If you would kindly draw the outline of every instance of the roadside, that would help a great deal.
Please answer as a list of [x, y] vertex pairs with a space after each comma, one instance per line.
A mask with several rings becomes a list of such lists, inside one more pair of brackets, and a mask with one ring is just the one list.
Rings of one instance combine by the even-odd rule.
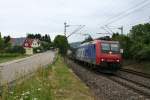
[[3, 84], [11, 82], [17, 79], [30, 73], [34, 72], [39, 68], [45, 66], [49, 64], [53, 61], [53, 59], [55, 56], [55, 52], [53, 51], [46, 51], [48, 52], [41, 53], [28, 57], [24, 58], [11, 61], [3, 63], [0, 64], [1, 74], [0, 72], [1, 79], [0, 83]]
[[10, 61], [23, 58], [25, 57], [29, 57], [27, 55], [23, 54], [16, 54], [6, 53], [2, 53], [4, 54], [0, 54], [0, 63], [4, 63]]
[[94, 98], [92, 96], [88, 87], [76, 77], [74, 73], [68, 69], [67, 65], [64, 63], [62, 58], [60, 57], [58, 57], [55, 63], [54, 63], [46, 68], [40, 67], [34, 76], [24, 82], [20, 84], [15, 84], [17, 85], [10, 90], [12, 91], [8, 91], [6, 85], [6, 88], [3, 94], [2, 99], [7, 100], [29, 100], [69, 100], [94, 100]]

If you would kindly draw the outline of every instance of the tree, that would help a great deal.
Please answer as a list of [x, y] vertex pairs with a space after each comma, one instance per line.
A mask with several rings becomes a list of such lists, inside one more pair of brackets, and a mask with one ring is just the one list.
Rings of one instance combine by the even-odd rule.
[[36, 34], [35, 33], [34, 38], [41, 40], [42, 37], [41, 34]]
[[28, 35], [27, 33], [27, 38], [34, 39], [35, 38], [34, 34], [29, 33]]
[[4, 42], [2, 38], [1, 37], [1, 33], [0, 35], [0, 52], [2, 52], [4, 44]]
[[140, 42], [144, 44], [150, 44], [150, 24], [148, 23], [144, 24], [141, 24], [133, 26], [131, 30], [130, 31], [129, 35], [131, 39], [135, 42]]
[[10, 42], [11, 38], [10, 36], [4, 36], [4, 43], [6, 44]]
[[1, 34], [0, 37], [0, 52], [3, 53], [9, 51], [7, 50], [11, 48], [11, 44], [10, 41], [11, 37], [9, 36], [4, 36], [4, 38], [1, 37]]
[[57, 48], [59, 48], [59, 53], [62, 55], [66, 55], [67, 54], [67, 50], [69, 46], [68, 42], [67, 37], [66, 37], [62, 35], [57, 35], [54, 40], [54, 46]]
[[150, 56], [150, 24], [148, 23], [144, 24], [141, 24], [133, 26], [131, 30], [130, 29], [129, 37], [130, 37], [132, 42], [132, 46], [130, 50], [132, 52], [133, 58], [141, 61], [142, 60], [150, 60], [149, 54]]
[[119, 42], [121, 46], [121, 48], [125, 49], [124, 50], [124, 53], [123, 54], [124, 58], [129, 59], [127, 58], [132, 58], [132, 52], [131, 54], [130, 49], [132, 46], [132, 42], [130, 38], [131, 37], [129, 37], [126, 35], [121, 34], [117, 33], [114, 33], [112, 37], [112, 40], [119, 41]]
[[41, 40], [46, 42], [51, 43], [51, 39], [49, 35], [47, 34], [44, 35], [46, 36], [43, 36]]

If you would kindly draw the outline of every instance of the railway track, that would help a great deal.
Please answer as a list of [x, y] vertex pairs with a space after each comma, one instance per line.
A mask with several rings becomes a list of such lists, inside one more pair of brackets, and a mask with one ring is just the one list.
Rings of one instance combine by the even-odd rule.
[[121, 77], [115, 76], [108, 77], [107, 75], [107, 78], [125, 87], [135, 92], [145, 96], [149, 98], [150, 98], [150, 89], [146, 87], [143, 86], [143, 85], [135, 83], [135, 82]]
[[98, 69], [92, 69], [83, 64], [77, 63], [79, 64], [75, 63], [69, 61], [70, 64], [69, 65], [73, 70], [76, 74], [78, 76], [91, 88], [94, 92], [96, 96], [103, 96], [107, 98], [108, 97], [112, 100], [117, 100], [115, 99], [122, 100], [127, 99], [127, 98], [131, 100], [134, 98], [134, 100], [142, 100], [149, 99], [150, 97], [150, 89], [139, 84], [133, 81], [127, 80], [129, 79], [122, 78], [114, 74], [105, 74], [98, 71]]
[[[129, 89], [134, 91], [142, 95], [144, 95], [148, 97], [149, 99], [150, 97], [150, 83], [148, 84], [146, 84], [140, 81], [143, 81], [139, 79], [142, 79], [137, 77], [143, 77], [141, 78], [146, 79], [150, 81], [150, 75], [148, 74], [147, 74], [140, 72], [135, 71], [128, 69], [120, 69], [121, 72], [125, 72], [129, 74], [130, 74], [130, 76], [128, 77], [126, 77], [120, 74], [114, 74], [114, 76], [108, 76], [110, 77], [106, 76], [106, 77], [111, 80], [125, 87], [129, 88]], [[132, 74], [132, 75], [136, 75], [137, 78], [135, 80], [131, 75]], [[137, 80], [138, 79], [140, 80]]]
[[[150, 98], [150, 82], [149, 85], [146, 85], [136, 81], [137, 80], [133, 80], [130, 78], [126, 78], [121, 76], [117, 74], [109, 75], [102, 73], [94, 69], [91, 71], [97, 74], [107, 78], [114, 82], [118, 83], [116, 84], [120, 84], [120, 85], [125, 87], [132, 91], [136, 92], [137, 93], [145, 96], [149, 98]], [[148, 78], [146, 79], [150, 80], [150, 78], [148, 74], [145, 74], [141, 72], [138, 72], [127, 69], [123, 69], [119, 70], [121, 71], [132, 74], [138, 76], [145, 78]], [[89, 70], [90, 70], [92, 69], [85, 67]], [[80, 65], [83, 66], [85, 65]]]
[[[91, 71], [97, 74], [107, 78], [114, 82], [116, 82], [116, 83], [121, 85], [129, 89], [130, 90], [131, 90], [137, 93], [145, 96], [149, 98], [150, 98], [150, 82], [149, 85], [144, 84], [141, 82], [142, 83], [135, 81], [137, 80], [132, 80], [132, 78], [129, 78], [123, 77], [118, 74], [111, 75], [107, 75], [103, 73], [104, 74], [100, 74], [102, 73], [96, 70], [93, 70]], [[150, 80], [150, 76], [149, 74], [141, 73], [143, 72], [138, 72], [128, 69], [123, 69], [123, 68], [119, 70], [122, 72], [126, 72], [126, 73], [134, 75], [145, 78], [149, 80]], [[92, 69], [88, 68], [86, 69], [90, 70]], [[85, 65], [80, 65], [83, 66]]]
[[139, 76], [150, 79], [150, 74], [145, 73], [141, 72], [128, 69], [123, 68], [119, 70], [125, 72], [129, 73], [134, 74], [138, 76]]
[[[102, 76], [107, 78], [114, 82], [115, 82], [127, 88], [128, 88], [128, 89], [140, 94], [145, 96], [149, 98], [150, 98], [150, 82], [149, 85], [146, 85], [144, 84], [131, 79], [132, 78], [126, 78], [121, 76], [117, 74], [109, 75], [102, 74], [98, 71], [96, 71], [94, 70], [95, 73], [102, 75]], [[150, 75], [148, 74], [147, 74], [140, 72], [135, 71], [128, 69], [120, 69], [120, 71], [121, 71], [132, 74], [138, 76], [145, 78], [149, 80], [150, 80]]]

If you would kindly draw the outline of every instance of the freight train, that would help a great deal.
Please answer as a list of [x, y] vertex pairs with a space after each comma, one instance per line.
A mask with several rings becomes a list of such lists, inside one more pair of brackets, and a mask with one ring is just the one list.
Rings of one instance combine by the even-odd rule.
[[98, 40], [94, 40], [94, 41], [87, 42], [83, 44], [82, 44], [76, 49], [75, 54], [75, 60], [88, 64], [92, 65], [93, 67], [95, 66], [99, 69], [106, 72], [114, 72], [121, 68], [122, 62], [122, 56], [119, 42], [117, 41]]

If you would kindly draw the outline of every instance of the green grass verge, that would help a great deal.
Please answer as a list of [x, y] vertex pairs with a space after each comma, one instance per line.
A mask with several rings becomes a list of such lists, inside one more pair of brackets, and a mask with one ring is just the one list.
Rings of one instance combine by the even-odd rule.
[[48, 68], [44, 69], [38, 69], [38, 70], [34, 76], [20, 84], [15, 84], [17, 85], [10, 90], [12, 91], [8, 91], [7, 86], [4, 89], [4, 91], [2, 97], [3, 100], [94, 100], [94, 99], [91, 94], [88, 87], [77, 78], [71, 71], [63, 61], [64, 60], [60, 57], [58, 57], [58, 58], [54, 64], [48, 66]]
[[8, 62], [9, 61], [18, 59], [22, 58], [27, 57], [27, 55], [19, 54], [14, 53], [16, 54], [4, 53], [2, 54], [0, 54], [0, 63]]

